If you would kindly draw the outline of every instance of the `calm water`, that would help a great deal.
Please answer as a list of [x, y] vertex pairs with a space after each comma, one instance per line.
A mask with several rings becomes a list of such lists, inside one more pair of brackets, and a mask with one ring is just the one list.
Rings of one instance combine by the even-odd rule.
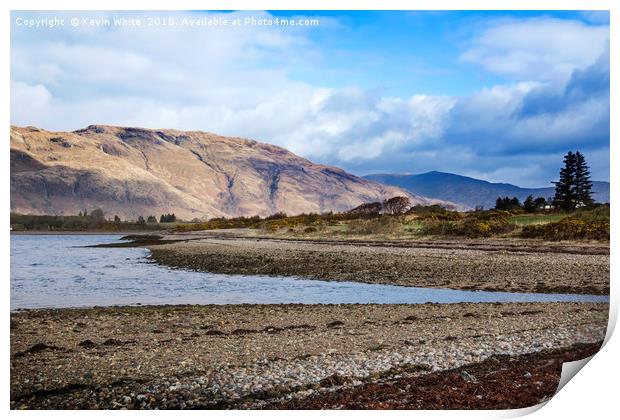
[[377, 285], [348, 282], [331, 282], [284, 277], [224, 275], [166, 268], [149, 262], [147, 250], [136, 248], [81, 248], [86, 245], [119, 241], [120, 236], [106, 235], [11, 235], [11, 309], [26, 308], [99, 306], [130, 304], [204, 304], [259, 303], [417, 303], [560, 301], [609, 301], [605, 296], [479, 292]]

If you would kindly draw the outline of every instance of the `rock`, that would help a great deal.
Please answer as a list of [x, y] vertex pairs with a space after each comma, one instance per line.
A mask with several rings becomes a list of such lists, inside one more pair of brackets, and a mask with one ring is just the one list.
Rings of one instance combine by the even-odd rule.
[[460, 375], [461, 378], [467, 382], [477, 382], [477, 378], [466, 371], [462, 371]]
[[78, 345], [81, 347], [89, 349], [92, 348], [96, 348], [97, 346], [97, 344], [92, 341], [87, 339], [80, 342]]

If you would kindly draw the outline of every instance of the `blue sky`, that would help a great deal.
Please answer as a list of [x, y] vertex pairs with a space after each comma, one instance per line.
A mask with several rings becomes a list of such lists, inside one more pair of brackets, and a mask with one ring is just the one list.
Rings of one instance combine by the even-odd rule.
[[[74, 130], [90, 124], [108, 124], [209, 131], [227, 135], [247, 137], [279, 145], [316, 162], [336, 165], [355, 173], [444, 171], [526, 186], [547, 186], [556, 176], [563, 154], [570, 149], [584, 151], [596, 180], [609, 180], [609, 16], [606, 12], [472, 11], [448, 12], [280, 11], [260, 12], [13, 12], [11, 44], [11, 124], [39, 126], [51, 130]], [[245, 18], [251, 16], [260, 19], [315, 17], [321, 24], [311, 27], [244, 26], [230, 27], [146, 26], [149, 18]], [[140, 28], [71, 26], [28, 28], [18, 23], [18, 18], [37, 19], [54, 17], [139, 18], [143, 24]]]

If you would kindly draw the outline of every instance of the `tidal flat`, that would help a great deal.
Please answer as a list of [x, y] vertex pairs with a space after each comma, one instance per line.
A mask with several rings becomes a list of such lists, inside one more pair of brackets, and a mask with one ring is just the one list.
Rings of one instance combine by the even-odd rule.
[[177, 242], [159, 245], [151, 243], [147, 244], [153, 260], [164, 265], [216, 273], [279, 276], [296, 276], [304, 278], [334, 281], [349, 281], [404, 286], [511, 292], [562, 293], [608, 295], [610, 270], [609, 243], [593, 243], [575, 242], [547, 243], [540, 241], [510, 240], [449, 240], [403, 241], [307, 240], [272, 237], [252, 237], [252, 230], [239, 230], [239, 236], [234, 236], [230, 233], [182, 234], [166, 236], [166, 240]]

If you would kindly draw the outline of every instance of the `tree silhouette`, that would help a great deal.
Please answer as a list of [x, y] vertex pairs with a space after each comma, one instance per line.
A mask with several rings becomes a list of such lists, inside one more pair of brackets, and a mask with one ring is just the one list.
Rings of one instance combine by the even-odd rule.
[[538, 210], [543, 209], [544, 209], [547, 204], [547, 200], [546, 199], [542, 197], [539, 197], [535, 199], [534, 202], [535, 205]]
[[160, 217], [160, 223], [176, 222], [176, 215], [173, 213], [169, 213], [167, 214], [162, 214]]
[[384, 201], [383, 204], [383, 209], [385, 213], [390, 214], [401, 214], [408, 210], [410, 206], [410, 200], [406, 197], [400, 196], [396, 196]]
[[564, 166], [560, 171], [560, 177], [559, 181], [555, 182], [555, 195], [553, 202], [555, 207], [565, 211], [571, 211], [580, 206], [588, 206], [593, 204], [592, 193], [592, 183], [590, 179], [590, 172], [584, 156], [578, 151], [574, 153], [570, 151], [564, 156]]
[[521, 203], [517, 197], [510, 198], [506, 196], [507, 197], [498, 197], [496, 200], [495, 210], [505, 210], [507, 211], [521, 209]]
[[588, 166], [583, 155], [578, 150], [575, 155], [576, 157], [575, 188], [577, 205], [591, 206], [594, 201], [592, 198], [592, 183], [590, 179], [590, 174]]
[[555, 195], [553, 201], [554, 207], [567, 211], [575, 210], [577, 203], [576, 179], [577, 165], [577, 156], [571, 150], [564, 156], [564, 166], [560, 171], [559, 181], [555, 182]]
[[533, 195], [529, 195], [525, 200], [523, 203], [523, 208], [525, 212], [532, 213], [536, 211], [537, 209]]
[[523, 204], [523, 208], [525, 212], [529, 213], [533, 213], [545, 208], [547, 202], [544, 197], [539, 197], [535, 198], [530, 194], [526, 199]]

